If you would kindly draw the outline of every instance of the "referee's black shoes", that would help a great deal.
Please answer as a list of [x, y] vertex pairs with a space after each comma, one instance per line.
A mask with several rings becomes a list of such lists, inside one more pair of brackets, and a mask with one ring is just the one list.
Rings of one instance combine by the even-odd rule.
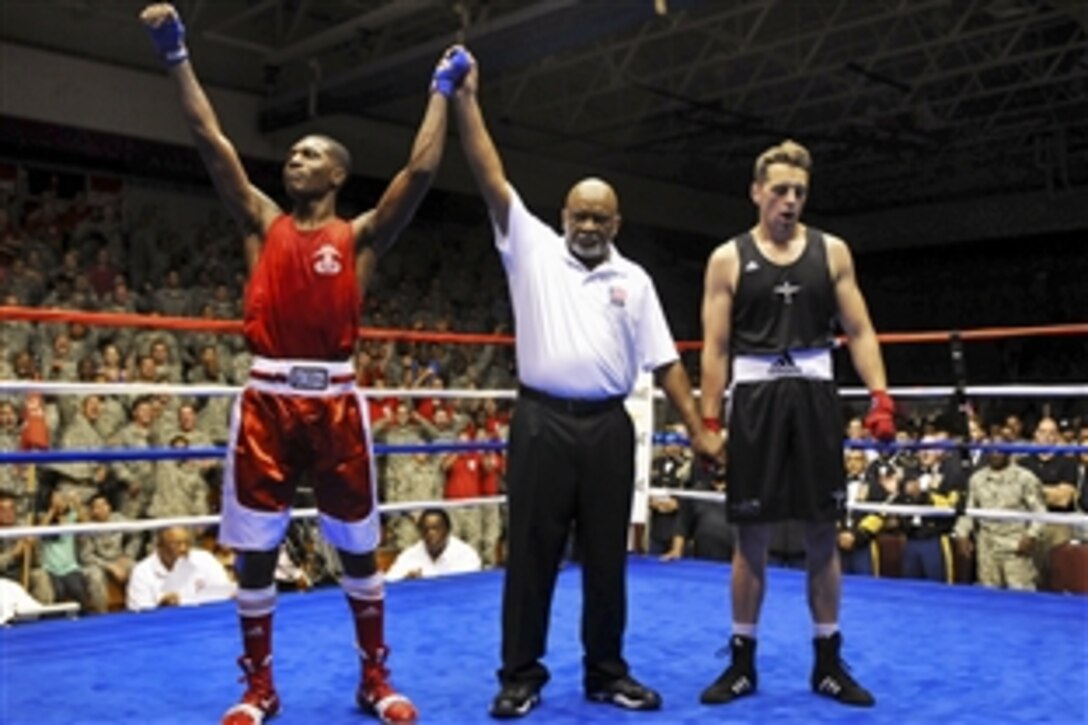
[[524, 683], [505, 683], [492, 702], [490, 709], [490, 715], [495, 718], [504, 719], [517, 718], [525, 716], [536, 706], [540, 703], [539, 685]]
[[627, 675], [586, 689], [586, 698], [592, 702], [612, 704], [625, 709], [646, 711], [661, 709], [662, 699], [659, 693], [640, 683], [631, 676]]

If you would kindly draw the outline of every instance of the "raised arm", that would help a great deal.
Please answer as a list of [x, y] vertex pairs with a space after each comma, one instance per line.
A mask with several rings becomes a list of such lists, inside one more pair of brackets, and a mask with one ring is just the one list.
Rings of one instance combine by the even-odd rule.
[[219, 195], [232, 214], [243, 227], [243, 232], [263, 232], [280, 211], [275, 203], [251, 184], [233, 145], [223, 133], [215, 113], [193, 70], [184, 41], [185, 28], [175, 8], [166, 2], [146, 6], [140, 17], [168, 68], [168, 73], [175, 83], [186, 123], [196, 143], [197, 148]]
[[478, 64], [470, 54], [471, 65], [467, 75], [454, 96], [454, 105], [460, 133], [461, 143], [469, 166], [494, 220], [504, 235], [507, 231], [510, 194], [502, 161], [487, 128], [477, 99], [478, 81]]
[[736, 245], [730, 242], [718, 247], [710, 256], [706, 269], [702, 310], [703, 336], [703, 345], [701, 357], [700, 405], [704, 421], [720, 421], [723, 395], [729, 382], [729, 348], [733, 299], [737, 275], [738, 259]]
[[359, 251], [360, 277], [367, 280], [378, 258], [390, 247], [411, 219], [436, 175], [443, 153], [447, 128], [448, 100], [468, 68], [468, 54], [459, 46], [455, 46], [446, 51], [435, 70], [429, 100], [406, 165], [392, 179], [375, 208], [354, 219], [352, 224]]

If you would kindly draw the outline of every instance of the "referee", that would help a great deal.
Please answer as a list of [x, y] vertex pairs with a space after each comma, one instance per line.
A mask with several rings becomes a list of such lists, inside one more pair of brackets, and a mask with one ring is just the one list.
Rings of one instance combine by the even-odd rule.
[[478, 75], [475, 61], [455, 97], [455, 110], [467, 159], [491, 213], [497, 247], [505, 268], [517, 326], [516, 347], [520, 384], [519, 400], [510, 431], [508, 472], [509, 548], [503, 599], [501, 690], [490, 705], [492, 717], [522, 717], [540, 702], [540, 691], [550, 676], [541, 661], [545, 652], [550, 609], [559, 564], [571, 525], [576, 527], [583, 559], [583, 602], [584, 688], [587, 699], [635, 710], [655, 710], [661, 706], [660, 694], [634, 680], [621, 653], [626, 619], [625, 560], [634, 475], [635, 430], [624, 405], [640, 370], [650, 370], [680, 411], [698, 453], [715, 458], [722, 453], [721, 437], [704, 428], [651, 279], [641, 267], [620, 255], [612, 243], [621, 221], [613, 188], [597, 178], [580, 181], [569, 191], [562, 216], [564, 232], [562, 236], [529, 212], [506, 179], [502, 163], [487, 130], [476, 97]]

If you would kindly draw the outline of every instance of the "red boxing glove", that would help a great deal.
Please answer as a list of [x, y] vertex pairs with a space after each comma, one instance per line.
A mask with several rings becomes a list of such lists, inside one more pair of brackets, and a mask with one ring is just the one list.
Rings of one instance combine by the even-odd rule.
[[871, 408], [864, 421], [866, 427], [874, 439], [883, 442], [889, 442], [895, 440], [896, 430], [894, 418], [895, 404], [892, 398], [883, 389], [871, 392]]

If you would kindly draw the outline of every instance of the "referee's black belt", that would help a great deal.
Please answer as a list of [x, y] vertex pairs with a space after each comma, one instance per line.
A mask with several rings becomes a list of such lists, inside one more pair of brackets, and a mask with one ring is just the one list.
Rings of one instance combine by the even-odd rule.
[[620, 408], [624, 405], [625, 396], [617, 396], [598, 399], [582, 399], [557, 397], [524, 385], [519, 385], [519, 397], [531, 400], [555, 411], [575, 416], [586, 416], [598, 414]]

